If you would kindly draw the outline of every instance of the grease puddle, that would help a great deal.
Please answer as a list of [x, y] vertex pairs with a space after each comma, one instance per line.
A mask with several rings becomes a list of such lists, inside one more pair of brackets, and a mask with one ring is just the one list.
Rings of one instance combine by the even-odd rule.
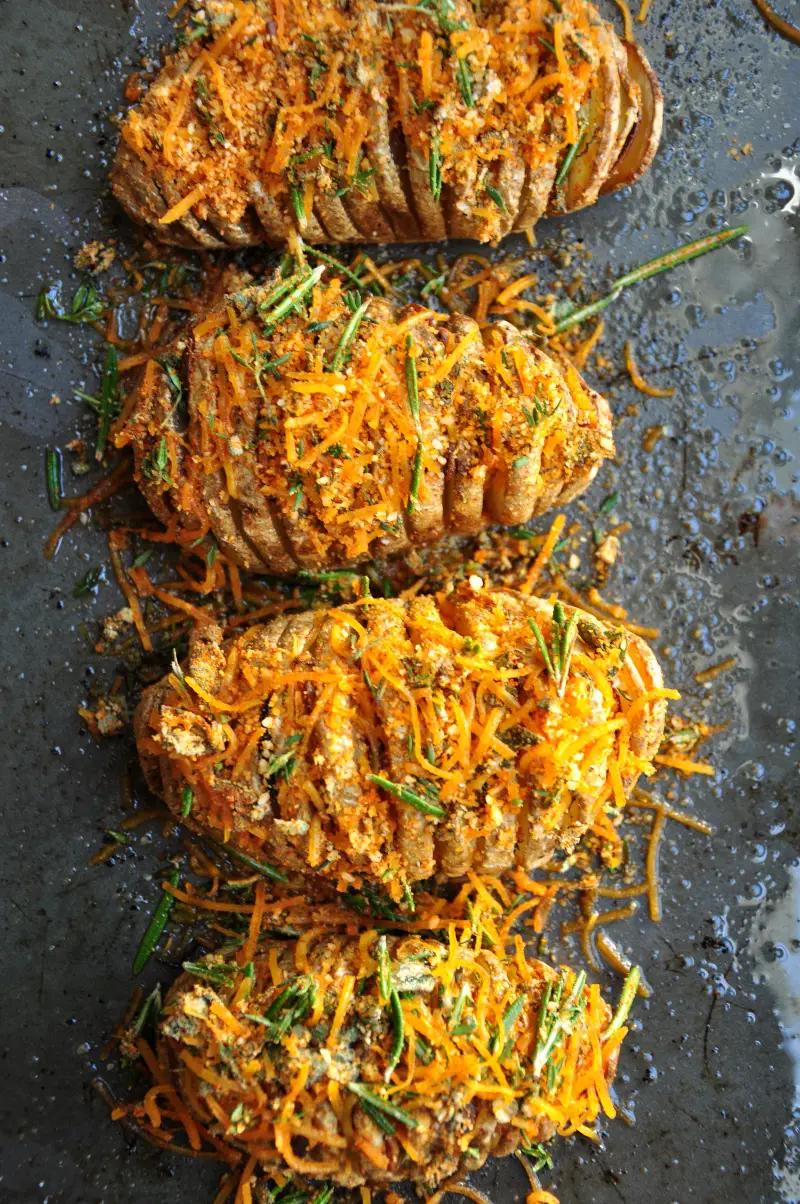
[[788, 890], [777, 900], [763, 899], [756, 908], [750, 931], [748, 946], [754, 961], [754, 979], [768, 987], [775, 1001], [775, 1011], [782, 1037], [782, 1047], [792, 1061], [795, 1091], [793, 1124], [785, 1130], [787, 1157], [783, 1166], [774, 1165], [775, 1178], [779, 1193], [786, 1204], [800, 1204], [800, 1074], [800, 862], [789, 867], [791, 877]]

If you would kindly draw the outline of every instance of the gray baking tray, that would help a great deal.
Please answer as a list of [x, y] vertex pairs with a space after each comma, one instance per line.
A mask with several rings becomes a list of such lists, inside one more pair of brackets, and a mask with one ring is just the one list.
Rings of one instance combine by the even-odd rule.
[[[623, 374], [603, 384], [616, 408], [619, 457], [588, 495], [592, 509], [613, 487], [619, 490], [618, 516], [633, 524], [609, 590], [639, 622], [662, 628], [657, 644], [669, 680], [694, 704], [710, 692], [709, 717], [729, 725], [710, 747], [718, 778], [680, 781], [677, 800], [718, 826], [714, 839], [673, 825], [663, 846], [664, 920], [655, 926], [641, 913], [616, 932], [656, 988], [623, 1052], [618, 1090], [637, 1122], [614, 1122], [600, 1150], [579, 1138], [556, 1148], [554, 1172], [544, 1178], [566, 1204], [775, 1204], [800, 1198], [796, 1099], [800, 881], [795, 726], [798, 714], [797, 508], [800, 161], [800, 52], [768, 30], [749, 0], [655, 0], [641, 35], [667, 94], [665, 134], [654, 168], [643, 183], [578, 215], [540, 225], [539, 238], [580, 238], [592, 251], [595, 282], [724, 224], [750, 223], [749, 239], [631, 290], [611, 312], [603, 352], [618, 365], [625, 336], [633, 336], [647, 376], [678, 389], [669, 401], [636, 394]], [[3, 502], [0, 521], [2, 756], [2, 1055], [0, 1199], [9, 1204], [156, 1204], [211, 1200], [218, 1169], [128, 1142], [89, 1088], [103, 1043], [133, 990], [130, 962], [158, 893], [157, 840], [143, 834], [110, 866], [87, 869], [87, 857], [119, 819], [119, 774], [132, 752], [128, 740], [94, 744], [75, 713], [94, 675], [110, 669], [90, 652], [83, 625], [121, 605], [115, 584], [101, 581], [95, 598], [73, 599], [74, 582], [105, 559], [105, 539], [98, 529], [78, 527], [49, 564], [40, 551], [53, 522], [45, 492], [43, 452], [85, 430], [85, 411], [72, 390], [93, 387], [97, 342], [87, 330], [34, 322], [35, 297], [44, 282], [70, 279], [72, 254], [87, 237], [123, 236], [127, 224], [107, 198], [106, 173], [115, 138], [106, 118], [121, 102], [122, 80], [143, 55], [169, 36], [160, 0], [3, 0], [0, 4], [0, 444]], [[525, 1199], [522, 1169], [511, 1160], [490, 1165], [476, 1179], [497, 1204]], [[738, 666], [705, 691], [693, 673], [732, 654]], [[657, 423], [669, 428], [650, 456], [642, 450], [642, 432]], [[147, 981], [166, 975], [154, 961]]]

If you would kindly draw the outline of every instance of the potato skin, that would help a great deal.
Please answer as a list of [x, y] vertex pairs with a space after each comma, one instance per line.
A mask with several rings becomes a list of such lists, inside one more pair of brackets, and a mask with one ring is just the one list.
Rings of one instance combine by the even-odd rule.
[[[390, 22], [371, 0], [353, 0], [344, 14], [334, 0], [322, 0], [299, 19], [289, 4], [277, 20], [270, 0], [258, 0], [245, 12], [232, 0], [190, 0], [176, 48], [125, 118], [111, 178], [114, 194], [132, 218], [167, 243], [210, 249], [284, 243], [294, 230], [309, 243], [401, 242], [460, 237], [496, 243], [511, 231], [530, 230], [544, 212], [570, 212], [629, 182], [648, 168], [659, 140], [662, 112], [653, 102], [659, 86], [640, 47], [626, 45], [588, 0], [563, 0], [557, 21], [547, 20], [541, 5], [510, 0], [485, 8], [454, 0], [444, 21], [424, 9], [392, 9]], [[565, 107], [574, 109], [582, 147], [566, 177], [555, 185], [575, 127], [565, 117]], [[628, 137], [635, 116], [629, 79], [646, 95], [635, 137]], [[339, 113], [334, 125], [319, 120], [320, 112]]]
[[[284, 616], [225, 641], [220, 628], [200, 627], [193, 635], [184, 687], [169, 678], [146, 690], [136, 716], [137, 743], [150, 786], [178, 813], [185, 785], [193, 787], [190, 825], [269, 863], [343, 888], [368, 882], [401, 900], [405, 887], [430, 877], [457, 878], [472, 870], [498, 874], [516, 865], [529, 870], [548, 862], [556, 850], [572, 850], [612, 791], [611, 766], [617, 764], [625, 792], [630, 792], [658, 749], [666, 717], [660, 667], [644, 640], [573, 608], [503, 590], [474, 590], [466, 584], [449, 593]], [[536, 628], [548, 645], [561, 632], [570, 644], [562, 683], [554, 679], [543, 661]]]

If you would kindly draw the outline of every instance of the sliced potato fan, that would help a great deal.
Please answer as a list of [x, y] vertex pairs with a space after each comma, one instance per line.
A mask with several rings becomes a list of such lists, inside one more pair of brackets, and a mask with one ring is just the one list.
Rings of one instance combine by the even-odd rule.
[[498, 873], [517, 865], [527, 870], [546, 863], [559, 850], [569, 852], [609, 801], [618, 806], [656, 754], [663, 733], [666, 692], [657, 660], [642, 639], [573, 608], [507, 591], [475, 590], [465, 584], [448, 593], [402, 600], [379, 600], [275, 620], [225, 641], [218, 627], [197, 628], [181, 681], [173, 674], [146, 691], [136, 717], [136, 737], [148, 782], [176, 812], [188, 785], [194, 801], [186, 823], [265, 865], [319, 878], [340, 889], [366, 882], [401, 900], [407, 887], [430, 877], [460, 877], [468, 871]]
[[136, 477], [154, 514], [190, 543], [208, 534], [234, 563], [247, 570], [280, 573], [347, 566], [437, 541], [447, 534], [475, 533], [488, 523], [519, 524], [586, 489], [613, 447], [609, 404], [586, 385], [572, 366], [536, 348], [528, 337], [504, 321], [482, 330], [471, 317], [442, 315], [415, 305], [401, 308], [387, 298], [371, 297], [354, 311], [348, 306], [347, 281], [304, 269], [226, 297], [219, 309], [199, 316], [171, 350], [143, 367], [116, 444], [133, 448]]
[[[323, 0], [305, 9], [283, 4], [276, 23], [271, 0], [190, 2], [181, 13], [191, 29], [125, 117], [111, 181], [116, 195], [131, 216], [166, 242], [209, 248], [283, 242], [296, 230], [308, 242], [390, 242], [463, 236], [494, 244], [512, 230], [529, 230], [544, 212], [569, 212], [591, 204], [599, 194], [631, 182], [651, 162], [662, 126], [657, 82], [639, 46], [625, 45], [588, 0], [563, 0], [559, 5], [498, 3], [481, 7], [458, 0], [442, 6], [377, 4], [372, 0], [354, 0], [343, 10], [337, 0]], [[574, 151], [572, 113], [579, 123], [580, 146]]]

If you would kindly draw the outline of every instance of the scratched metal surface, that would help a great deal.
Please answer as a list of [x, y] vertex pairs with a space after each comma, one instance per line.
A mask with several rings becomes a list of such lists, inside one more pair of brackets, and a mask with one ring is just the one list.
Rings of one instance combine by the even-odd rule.
[[[624, 335], [633, 334], [648, 372], [678, 387], [672, 401], [642, 398], [620, 378], [604, 384], [617, 409], [619, 460], [589, 495], [593, 507], [615, 484], [621, 493], [619, 516], [633, 525], [611, 588], [640, 622], [661, 626], [659, 645], [669, 680], [697, 700], [694, 671], [734, 654], [739, 667], [716, 683], [708, 715], [730, 724], [711, 752], [720, 776], [679, 785], [679, 800], [719, 826], [715, 840], [673, 827], [663, 848], [664, 920], [658, 928], [640, 916], [625, 925], [623, 940], [657, 991], [622, 1056], [619, 1094], [637, 1115], [634, 1128], [616, 1121], [599, 1151], [581, 1139], [560, 1146], [549, 1183], [565, 1204], [637, 1201], [768, 1204], [797, 1197], [789, 997], [798, 957], [787, 887], [797, 864], [798, 832], [794, 722], [797, 716], [797, 511], [791, 508], [796, 479], [798, 378], [798, 53], [767, 30], [748, 0], [656, 1], [643, 35], [668, 97], [665, 137], [653, 172], [633, 193], [604, 200], [594, 210], [539, 228], [542, 236], [578, 235], [592, 248], [597, 279], [723, 224], [750, 222], [752, 240], [644, 285], [616, 305], [604, 348], [616, 364]], [[105, 174], [113, 139], [105, 119], [119, 102], [122, 77], [165, 27], [160, 0], [5, 0], [0, 6], [0, 408], [3, 722], [2, 912], [4, 936], [0, 996], [2, 1055], [0, 1198], [10, 1204], [210, 1200], [217, 1170], [141, 1147], [132, 1151], [88, 1089], [105, 1035], [123, 1011], [132, 987], [129, 964], [157, 892], [155, 844], [143, 836], [112, 867], [85, 868], [105, 826], [118, 822], [118, 774], [131, 748], [124, 743], [95, 747], [74, 714], [92, 673], [108, 669], [88, 653], [81, 624], [120, 605], [113, 586], [102, 582], [96, 599], [73, 599], [74, 581], [105, 556], [101, 534], [83, 528], [46, 564], [40, 547], [52, 524], [43, 478], [43, 448], [64, 444], [83, 428], [84, 412], [71, 390], [93, 384], [94, 342], [84, 331], [33, 322], [34, 299], [43, 281], [69, 277], [72, 254], [85, 238], [124, 232], [125, 223], [106, 199]], [[525, 1198], [521, 1169], [513, 1163], [488, 1167], [477, 1179], [497, 1204]], [[661, 422], [669, 429], [651, 457], [642, 451], [642, 431]], [[728, 152], [749, 143], [752, 151], [737, 158]]]

